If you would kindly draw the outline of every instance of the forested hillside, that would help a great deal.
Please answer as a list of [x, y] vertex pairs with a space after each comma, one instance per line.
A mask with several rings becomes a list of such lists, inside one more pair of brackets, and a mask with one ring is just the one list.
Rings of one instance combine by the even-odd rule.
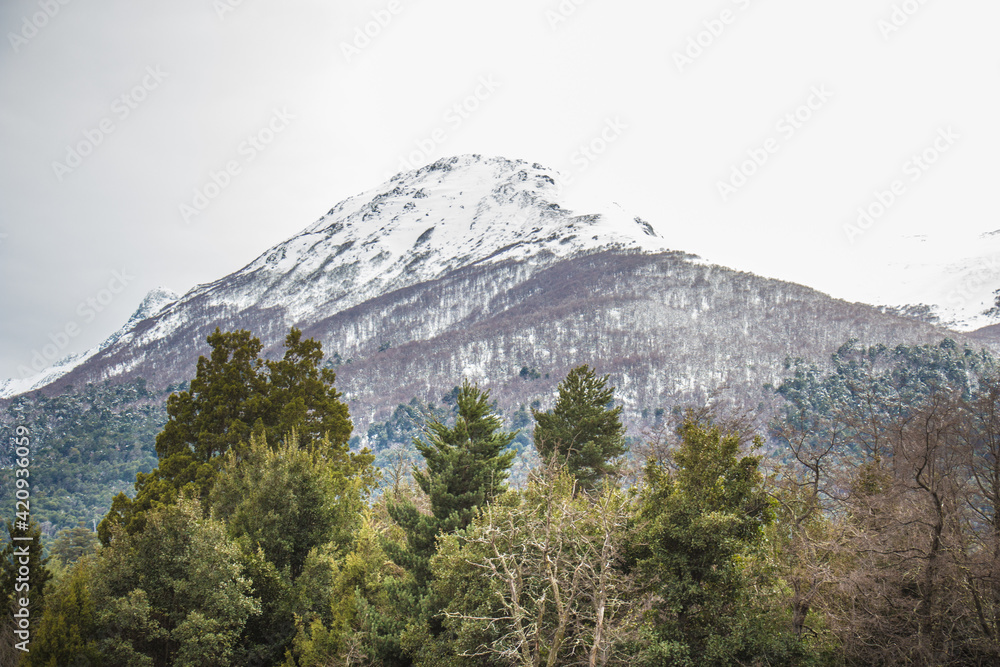
[[[150, 392], [142, 379], [123, 384], [90, 385], [78, 392], [70, 390], [51, 398], [38, 394], [15, 397], [0, 413], [0, 426], [6, 439], [17, 425], [26, 427], [33, 436], [32, 467], [32, 515], [47, 536], [82, 522], [93, 529], [110, 507], [111, 499], [119, 492], [131, 489], [137, 473], [146, 472], [156, 466], [155, 437], [167, 420], [165, 405], [166, 395], [177, 387], [169, 387], [167, 392]], [[6, 446], [0, 454], [0, 504], [7, 509], [15, 506], [13, 449]]]
[[[522, 412], [533, 437], [526, 443], [499, 413], [489, 390], [466, 379], [434, 406], [412, 401], [366, 435], [386, 454], [399, 436], [417, 434], [415, 467], [399, 459], [380, 473], [370, 450], [352, 451], [350, 417], [319, 344], [292, 330], [280, 359], [263, 359], [261, 343], [248, 332], [216, 332], [188, 387], [171, 395], [164, 427], [155, 435], [156, 468], [137, 477], [133, 498], [120, 493], [99, 527], [99, 541], [63, 532], [47, 566], [32, 549], [30, 652], [18, 651], [11, 617], [0, 631], [3, 665], [218, 665], [312, 667], [335, 665], [992, 665], [1000, 661], [1000, 370], [991, 354], [944, 340], [932, 345], [887, 347], [847, 341], [826, 364], [789, 359], [783, 379], [768, 389], [776, 402], [765, 431], [754, 408], [686, 403], [664, 406], [664, 429], [629, 442], [612, 378], [582, 364], [558, 379], [556, 400]], [[14, 606], [15, 557], [10, 543], [1, 555], [3, 595]], [[513, 458], [525, 446], [534, 452], [525, 484], [511, 485]], [[40, 536], [35, 519], [28, 528], [8, 525], [10, 537]], [[129, 388], [131, 401], [142, 398], [142, 385]]]
[[[52, 397], [74, 387], [144, 379], [152, 392], [190, 379], [215, 327], [250, 330], [262, 340], [264, 358], [280, 357], [284, 336], [293, 325], [321, 343], [363, 442], [370, 424], [388, 422], [399, 405], [437, 403], [466, 377], [489, 388], [500, 409], [510, 417], [535, 401], [551, 401], [558, 381], [574, 367], [585, 363], [612, 377], [630, 427], [647, 421], [640, 416], [681, 400], [702, 401], [722, 385], [754, 402], [763, 383], [779, 381], [786, 357], [825, 360], [849, 337], [886, 345], [930, 343], [949, 335], [962, 344], [973, 339], [932, 324], [920, 309], [885, 309], [836, 299], [808, 287], [717, 266], [672, 246], [670, 222], [651, 223], [614, 205], [574, 211], [556, 182], [554, 170], [523, 161], [467, 155], [439, 160], [338, 203], [301, 232], [267, 250], [243, 268], [178, 296], [156, 289], [127, 325], [78, 364], [36, 378], [0, 383], [0, 397], [35, 388]], [[996, 337], [976, 340], [1000, 350]]]

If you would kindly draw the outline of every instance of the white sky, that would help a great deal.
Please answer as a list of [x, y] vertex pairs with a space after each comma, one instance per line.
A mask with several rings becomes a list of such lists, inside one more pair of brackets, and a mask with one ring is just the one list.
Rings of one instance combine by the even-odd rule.
[[[869, 298], [885, 264], [899, 254], [900, 238], [921, 234], [973, 248], [978, 234], [1000, 228], [996, 203], [999, 140], [1000, 4], [993, 0], [900, 0], [655, 2], [648, 0], [516, 0], [489, 3], [454, 0], [385, 0], [346, 3], [315, 0], [3, 0], [0, 9], [0, 337], [0, 377], [18, 376], [16, 369], [70, 326], [64, 352], [85, 350], [119, 327], [151, 288], [164, 286], [180, 292], [238, 269], [269, 247], [304, 228], [345, 197], [370, 188], [400, 169], [401, 159], [431, 143], [414, 167], [451, 154], [478, 153], [535, 161], [573, 174], [577, 194], [616, 201], [651, 222], [675, 246], [729, 266], [803, 283], [852, 300]], [[886, 214], [850, 242], [843, 228], [898, 178], [903, 189]], [[233, 160], [239, 171], [188, 225], [179, 209]], [[750, 152], [771, 147], [766, 163], [724, 202], [717, 187]], [[937, 162], [912, 181], [906, 162], [929, 147], [946, 127], [957, 135]], [[392, 19], [349, 59], [344, 50], [374, 13]], [[103, 296], [117, 269], [128, 282], [100, 312], [79, 304]], [[54, 166], [90, 135], [98, 145], [73, 168]], [[601, 136], [610, 121], [612, 142], [590, 162], [578, 150]], [[815, 108], [794, 132], [780, 120], [811, 100]], [[242, 143], [271, 124], [279, 130], [260, 152]], [[674, 57], [700, 36], [707, 48], [681, 68]], [[452, 107], [478, 92], [475, 109], [459, 117]], [[894, 12], [900, 29], [882, 35]], [[812, 90], [833, 94], [823, 102]]]

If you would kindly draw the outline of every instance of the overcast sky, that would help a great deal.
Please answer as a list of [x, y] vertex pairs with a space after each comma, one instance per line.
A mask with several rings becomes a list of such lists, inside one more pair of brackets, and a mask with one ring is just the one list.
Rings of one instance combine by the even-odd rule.
[[[67, 353], [86, 349], [120, 327], [150, 289], [161, 285], [180, 293], [239, 269], [272, 245], [300, 231], [344, 198], [375, 186], [408, 163], [418, 167], [444, 156], [473, 152], [534, 161], [572, 174], [576, 193], [618, 202], [654, 224], [673, 246], [733, 267], [803, 283], [846, 298], [861, 299], [906, 237], [954, 238], [968, 248], [979, 234], [1000, 228], [996, 202], [999, 140], [1000, 4], [993, 0], [838, 0], [730, 0], [671, 2], [627, 0], [383, 0], [350, 3], [319, 0], [4, 0], [0, 5], [4, 42], [0, 47], [0, 377], [12, 377], [52, 340]], [[858, 206], [878, 212], [881, 197], [885, 214], [858, 227]]]

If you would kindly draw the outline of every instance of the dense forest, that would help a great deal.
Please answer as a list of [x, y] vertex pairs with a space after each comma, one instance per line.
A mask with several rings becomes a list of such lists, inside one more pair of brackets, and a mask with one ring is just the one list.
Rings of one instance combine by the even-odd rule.
[[[264, 360], [261, 342], [247, 331], [215, 332], [190, 384], [173, 388], [159, 419], [153, 406], [130, 426], [135, 469], [102, 466], [101, 439], [71, 445], [74, 423], [40, 422], [23, 404], [15, 425], [67, 434], [50, 446], [52, 461], [85, 462], [109, 481], [136, 472], [131, 493], [118, 492], [100, 525], [68, 527], [44, 538], [39, 518], [61, 525], [84, 514], [56, 518], [33, 504], [30, 526], [9, 523], [0, 563], [0, 593], [10, 610], [0, 631], [0, 665], [204, 666], [465, 665], [1000, 665], [1000, 370], [991, 355], [944, 340], [933, 346], [868, 347], [850, 340], [824, 366], [789, 359], [784, 380], [768, 388], [777, 403], [761, 428], [761, 415], [725, 404], [661, 406], [662, 426], [640, 441], [626, 438], [614, 386], [594, 368], [579, 365], [561, 378], [554, 404], [524, 406], [513, 419], [502, 417], [488, 390], [464, 381], [438, 405], [406, 404], [366, 434], [378, 452], [351, 447], [352, 421], [320, 345], [293, 328], [280, 358]], [[140, 383], [91, 391], [131, 393], [119, 411], [90, 403], [88, 422], [114, 434], [146, 388]], [[30, 572], [30, 594], [16, 589], [24, 559]], [[30, 557], [17, 557], [23, 537], [32, 537]], [[402, 437], [414, 437], [412, 451], [390, 446]]]
[[[123, 384], [88, 385], [77, 393], [71, 389], [51, 398], [39, 393], [14, 397], [0, 415], [0, 428], [8, 435], [17, 425], [26, 428], [32, 437], [32, 515], [47, 536], [82, 523], [94, 528], [119, 492], [130, 490], [138, 472], [147, 472], [156, 466], [155, 438], [167, 420], [163, 392], [150, 392], [142, 378]], [[6, 446], [0, 454], [0, 507], [13, 508], [16, 503], [12, 461], [14, 451]], [[184, 386], [177, 385], [166, 388], [166, 395]]]

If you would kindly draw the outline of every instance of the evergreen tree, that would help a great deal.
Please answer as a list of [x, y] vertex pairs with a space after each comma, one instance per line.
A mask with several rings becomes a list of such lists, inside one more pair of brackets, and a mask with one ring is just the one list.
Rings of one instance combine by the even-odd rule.
[[[639, 664], [662, 665], [796, 664], [794, 654], [797, 648], [790, 632], [783, 634], [770, 630], [776, 624], [753, 591], [759, 589], [752, 566], [764, 545], [764, 529], [773, 522], [773, 514], [759, 469], [760, 457], [750, 454], [740, 456], [741, 436], [723, 432], [716, 424], [689, 414], [678, 430], [681, 442], [673, 457], [673, 466], [652, 462], [646, 467], [646, 480], [635, 521], [633, 553], [638, 571], [656, 600], [646, 629], [648, 642]], [[759, 447], [762, 442], [758, 436], [751, 447]]]
[[555, 456], [564, 462], [569, 472], [575, 475], [581, 488], [594, 489], [604, 477], [617, 475], [620, 467], [616, 460], [626, 452], [620, 406], [612, 408], [614, 387], [607, 387], [608, 377], [598, 378], [589, 366], [583, 365], [571, 370], [558, 387], [559, 392], [555, 407], [547, 413], [532, 409], [536, 424], [534, 435], [535, 445], [544, 460]]
[[333, 384], [336, 376], [331, 370], [318, 368], [323, 356], [320, 344], [311, 339], [303, 340], [300, 331], [293, 328], [285, 340], [286, 351], [282, 360], [265, 362], [259, 357], [262, 344], [247, 331], [223, 332], [217, 329], [207, 340], [213, 349], [210, 357], [201, 357], [190, 389], [169, 396], [167, 408], [169, 420], [155, 442], [160, 465], [150, 473], [137, 475], [135, 500], [123, 494], [116, 496], [107, 517], [101, 522], [98, 533], [104, 545], [110, 538], [112, 525], [122, 524], [131, 535], [143, 528], [146, 514], [154, 507], [173, 505], [186, 485], [191, 487], [205, 501], [217, 475], [222, 455], [247, 443], [252, 432], [259, 434], [275, 445], [294, 428], [303, 445], [329, 447], [331, 456], [346, 448], [352, 428], [347, 408]]
[[254, 585], [253, 597], [259, 599], [263, 613], [247, 622], [241, 641], [244, 661], [260, 660], [266, 665], [281, 657], [295, 634], [294, 618], [316, 614], [329, 617], [331, 601], [329, 580], [352, 545], [354, 535], [360, 527], [366, 497], [377, 481], [371, 465], [372, 456], [366, 453], [352, 454], [344, 447], [337, 449], [324, 445], [303, 449], [294, 430], [281, 446], [271, 447], [262, 437], [252, 436], [250, 445], [238, 456], [230, 450], [210, 495], [213, 516], [225, 521], [229, 536], [245, 542], [254, 556], [246, 562]]
[[75, 527], [65, 529], [56, 534], [50, 548], [50, 557], [58, 562], [63, 567], [71, 566], [83, 557], [95, 553], [99, 544], [97, 536], [90, 528], [82, 523]]
[[55, 590], [50, 593], [29, 653], [25, 657], [23, 664], [27, 667], [61, 667], [65, 665], [101, 665], [101, 659], [97, 640], [96, 611], [87, 586], [93, 575], [91, 559], [85, 559], [76, 564], [67, 576], [56, 585]]
[[450, 427], [435, 418], [428, 423], [425, 435], [427, 441], [415, 440], [415, 445], [426, 460], [426, 471], [414, 470], [414, 478], [420, 488], [429, 498], [432, 514], [428, 516], [420, 513], [412, 502], [390, 503], [388, 507], [389, 514], [407, 533], [408, 549], [390, 549], [390, 554], [397, 563], [412, 572], [420, 586], [425, 585], [430, 576], [429, 561], [435, 550], [435, 540], [440, 533], [448, 533], [466, 528], [477, 511], [505, 489], [509, 470], [515, 453], [506, 450], [517, 434], [502, 431], [502, 421], [489, 404], [489, 393], [465, 382], [456, 396], [457, 413], [454, 425]]
[[371, 468], [372, 455], [366, 453], [352, 454], [343, 446], [334, 458], [320, 453], [317, 448], [306, 449], [299, 445], [297, 434], [294, 430], [281, 445], [272, 448], [263, 437], [254, 437], [242, 457], [227, 456], [209, 498], [216, 517], [225, 521], [232, 537], [248, 537], [253, 548], [263, 550], [268, 560], [281, 571], [287, 570], [293, 580], [300, 575], [310, 550], [332, 543], [345, 553], [360, 522], [365, 499], [376, 483], [375, 473]]
[[302, 339], [302, 331], [293, 328], [285, 340], [286, 351], [280, 360], [264, 362], [268, 370], [266, 392], [266, 413], [262, 419], [268, 441], [275, 445], [295, 429], [300, 442], [305, 446], [325, 441], [332, 449], [343, 449], [350, 439], [352, 428], [347, 406], [341, 399], [341, 395], [334, 387], [336, 375], [333, 370], [321, 367], [323, 353], [321, 344], [313, 339]]
[[96, 613], [98, 646], [107, 667], [189, 665], [221, 667], [233, 664], [242, 630], [248, 619], [260, 612], [260, 605], [251, 595], [252, 582], [245, 575], [245, 556], [235, 541], [228, 538], [224, 524], [212, 518], [204, 519], [199, 500], [182, 496], [175, 505], [157, 507], [150, 511], [142, 530], [130, 536], [120, 527], [114, 527], [115, 537], [97, 556], [90, 591]]
[[185, 456], [202, 465], [241, 442], [248, 441], [252, 426], [266, 414], [267, 379], [263, 372], [263, 362], [259, 357], [262, 347], [261, 341], [245, 330], [224, 333], [218, 329], [206, 339], [212, 349], [210, 357], [199, 357], [196, 376], [191, 382], [190, 389], [170, 396], [167, 403], [169, 420], [155, 442], [157, 454], [161, 461], [172, 456]]
[[[25, 527], [20, 523], [6, 522], [8, 538], [0, 554], [0, 610], [4, 614], [0, 619], [0, 657], [4, 660], [3, 664], [17, 664], [16, 659], [22, 655], [14, 648], [14, 644], [23, 641], [24, 637], [15, 637], [16, 622], [14, 613], [22, 610], [20, 602], [23, 598], [29, 601], [28, 608], [29, 618], [36, 619], [40, 618], [45, 605], [47, 583], [51, 577], [47, 564], [48, 559], [43, 557], [43, 549], [40, 526], [31, 519]], [[33, 644], [29, 643], [27, 648], [32, 649]], [[27, 537], [31, 540], [17, 539]]]

